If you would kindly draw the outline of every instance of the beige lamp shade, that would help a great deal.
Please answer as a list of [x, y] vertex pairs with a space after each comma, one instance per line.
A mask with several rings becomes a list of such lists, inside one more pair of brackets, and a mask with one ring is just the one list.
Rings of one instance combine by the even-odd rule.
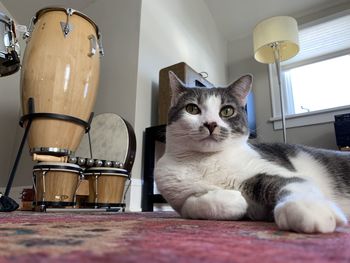
[[258, 62], [265, 63], [275, 63], [274, 51], [272, 47], [272, 43], [278, 43], [280, 56], [280, 61], [288, 60], [294, 56], [299, 52], [299, 47], [298, 28], [297, 21], [293, 17], [285, 16], [278, 16], [274, 17], [264, 20], [255, 26], [253, 34], [254, 48], [254, 57]]

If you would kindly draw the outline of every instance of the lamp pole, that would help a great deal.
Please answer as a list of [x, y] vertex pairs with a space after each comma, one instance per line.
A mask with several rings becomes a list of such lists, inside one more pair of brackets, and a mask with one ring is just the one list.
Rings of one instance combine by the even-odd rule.
[[281, 61], [280, 54], [280, 42], [275, 42], [271, 44], [271, 48], [273, 49], [274, 53], [275, 64], [277, 73], [278, 82], [280, 97], [281, 116], [283, 135], [283, 139], [284, 143], [287, 143], [286, 130], [286, 123], [284, 111], [284, 96], [283, 89], [281, 83], [281, 78], [280, 59]]

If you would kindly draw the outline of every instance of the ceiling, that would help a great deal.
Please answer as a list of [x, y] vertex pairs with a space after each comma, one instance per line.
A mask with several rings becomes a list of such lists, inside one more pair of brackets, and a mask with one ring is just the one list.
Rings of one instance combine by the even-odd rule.
[[295, 1], [287, 0], [204, 0], [208, 7], [216, 23], [219, 30], [228, 41], [232, 41], [236, 39], [242, 38], [252, 34], [255, 25], [260, 21], [271, 16], [284, 15], [294, 16], [295, 18], [299, 18], [339, 4], [346, 3], [350, 3], [350, 0], [293, 0]]
[[78, 10], [82, 10], [97, 0], [24, 0], [26, 1], [20, 0], [0, 0], [3, 4], [16, 19], [17, 23], [24, 25], [28, 25], [30, 20], [37, 11], [43, 8], [51, 6], [60, 7], [69, 7]]
[[[290, 15], [298, 18], [305, 15], [319, 11], [323, 9], [343, 3], [350, 3], [350, 0], [263, 0], [203, 0], [207, 5], [219, 30], [228, 41], [231, 41], [245, 37], [251, 34], [255, 25], [260, 21], [268, 17], [279, 15]], [[0, 0], [4, 5], [17, 20], [19, 24], [28, 25], [31, 18], [39, 9], [49, 6], [59, 6], [70, 7], [79, 10], [83, 10], [92, 3], [98, 1], [104, 1], [102, 0], [15, 0]]]

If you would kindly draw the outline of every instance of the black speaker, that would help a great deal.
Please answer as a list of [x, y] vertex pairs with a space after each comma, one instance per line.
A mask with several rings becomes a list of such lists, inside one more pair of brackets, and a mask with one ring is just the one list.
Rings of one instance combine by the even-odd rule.
[[346, 113], [348, 114], [335, 115], [335, 120], [334, 124], [336, 136], [336, 141], [339, 148], [348, 147], [350, 147], [350, 113]]

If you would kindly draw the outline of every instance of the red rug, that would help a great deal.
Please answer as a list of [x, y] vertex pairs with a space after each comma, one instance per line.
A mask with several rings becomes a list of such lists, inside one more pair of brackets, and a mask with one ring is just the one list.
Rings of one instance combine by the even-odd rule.
[[25, 263], [54, 262], [136, 262], [140, 263], [149, 262], [255, 262], [313, 262], [317, 263], [330, 262], [350, 262], [350, 227], [339, 228], [334, 234], [308, 235], [279, 231], [273, 223], [242, 221], [220, 221], [186, 220], [179, 218], [175, 213], [167, 212], [143, 213], [123, 213], [51, 212], [43, 213], [25, 212], [15, 212], [11, 213], [0, 213], [0, 262], [21, 262]]

